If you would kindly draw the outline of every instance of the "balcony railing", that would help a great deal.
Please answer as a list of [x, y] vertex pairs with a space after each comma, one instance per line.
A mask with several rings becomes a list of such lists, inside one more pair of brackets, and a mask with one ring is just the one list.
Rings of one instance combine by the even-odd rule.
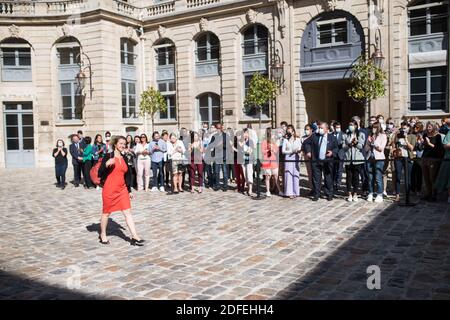
[[81, 13], [100, 9], [112, 12], [139, 20], [146, 20], [172, 14], [183, 13], [187, 11], [206, 8], [209, 6], [221, 4], [234, 4], [238, 2], [245, 2], [245, 0], [169, 0], [144, 7], [137, 7], [121, 0], [19, 0], [0, 0], [0, 17], [32, 17], [61, 16]]

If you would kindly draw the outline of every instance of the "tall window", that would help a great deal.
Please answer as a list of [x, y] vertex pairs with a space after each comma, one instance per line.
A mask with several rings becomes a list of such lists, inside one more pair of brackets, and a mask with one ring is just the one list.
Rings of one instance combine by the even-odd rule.
[[166, 100], [167, 107], [167, 111], [161, 111], [158, 117], [162, 120], [176, 120], [177, 115], [176, 112], [176, 94], [175, 81], [165, 81], [163, 82], [159, 82], [158, 85], [158, 89]]
[[0, 45], [0, 51], [2, 62], [2, 81], [31, 81], [31, 49], [29, 44], [23, 39], [10, 38], [3, 41]]
[[208, 123], [210, 127], [212, 124], [217, 123], [221, 121], [220, 106], [220, 98], [217, 94], [207, 93], [198, 97], [198, 104], [201, 123]]
[[125, 81], [123, 80], [121, 84], [122, 96], [122, 117], [125, 118], [135, 118], [137, 117], [136, 110], [136, 86], [134, 81]]
[[200, 36], [197, 41], [197, 61], [206, 61], [215, 60], [219, 59], [219, 42], [218, 37], [209, 32]]
[[62, 118], [66, 120], [77, 119], [82, 119], [82, 112], [83, 98], [77, 84], [74, 82], [68, 82], [60, 81], [60, 87], [62, 103]]
[[120, 45], [121, 55], [121, 64], [128, 65], [135, 65], [135, 58], [134, 49], [135, 45], [133, 41], [129, 39], [126, 39], [122, 38], [121, 41]]
[[320, 45], [335, 45], [348, 43], [347, 42], [348, 33], [347, 28], [348, 24], [347, 19], [343, 18], [339, 18], [337, 19], [320, 21], [320, 20], [316, 22], [317, 28], [317, 34]]
[[446, 111], [447, 107], [446, 100], [447, 102], [447, 95], [446, 91], [447, 85], [447, 67], [433, 67], [435, 68], [414, 69], [410, 70], [410, 111], [425, 111], [430, 110], [434, 111], [439, 110]]
[[66, 37], [57, 43], [56, 46], [58, 62], [58, 68], [59, 86], [61, 98], [61, 118], [67, 120], [82, 119], [82, 110], [84, 102], [84, 97], [75, 80], [75, 76], [79, 72], [80, 54], [81, 50], [78, 40], [72, 37]]
[[268, 53], [268, 30], [263, 26], [255, 24], [246, 29], [243, 34], [244, 41], [243, 45], [244, 49], [244, 55], [248, 55], [260, 53]]
[[438, 33], [443, 33], [447, 32], [448, 26], [448, 1], [430, 0], [420, 1], [416, 3], [411, 7], [409, 9], [410, 36], [428, 35]]
[[[268, 50], [269, 36], [268, 29], [262, 25], [254, 24], [243, 31], [243, 74], [244, 86], [243, 91], [244, 95], [244, 99], [248, 92], [250, 82], [254, 73], [258, 72], [263, 75], [268, 75]], [[254, 117], [259, 116], [259, 112], [257, 108], [252, 108], [250, 109], [244, 109], [246, 116]], [[262, 114], [267, 117], [269, 117], [269, 106], [267, 105], [262, 107]]]
[[174, 63], [174, 48], [173, 44], [168, 41], [163, 41], [163, 42], [159, 44], [156, 50], [157, 58], [157, 62], [158, 66], [173, 65]]

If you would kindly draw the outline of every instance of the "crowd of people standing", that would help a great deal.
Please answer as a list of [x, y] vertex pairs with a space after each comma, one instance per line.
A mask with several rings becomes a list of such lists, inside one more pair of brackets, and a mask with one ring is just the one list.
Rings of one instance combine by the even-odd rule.
[[[300, 130], [283, 121], [278, 129], [268, 128], [259, 136], [250, 123], [241, 130], [226, 129], [219, 123], [209, 127], [205, 123], [199, 131], [190, 131], [184, 128], [176, 132], [153, 132], [150, 138], [145, 134], [125, 137], [125, 144], [122, 153], [130, 171], [130, 187], [138, 191], [167, 192], [174, 194], [185, 192], [202, 193], [205, 188], [227, 192], [231, 181], [236, 191], [251, 196], [255, 193], [258, 159], [261, 165], [261, 188], [265, 186], [264, 194], [269, 198], [274, 194], [292, 199], [299, 197], [302, 185], [300, 171], [301, 166], [305, 166], [308, 179], [305, 188], [310, 189], [309, 196], [315, 202], [322, 196], [330, 202], [334, 199], [337, 191], [341, 190], [344, 173], [346, 199], [352, 202], [364, 199], [370, 202], [383, 202], [390, 192], [396, 201], [400, 201], [402, 183], [415, 195], [427, 201], [436, 201], [438, 193], [447, 191], [450, 204], [450, 118], [443, 119], [441, 124], [430, 122], [423, 123], [417, 118], [404, 118], [398, 123], [380, 115], [370, 117], [367, 129], [362, 124], [360, 118], [355, 116], [347, 123], [314, 121]], [[93, 140], [79, 131], [70, 137], [71, 143], [67, 150], [62, 139], [58, 140], [54, 152], [57, 186], [64, 189], [66, 185], [65, 174], [70, 153], [74, 174], [73, 182], [76, 188], [83, 182], [85, 188], [101, 188], [101, 184], [93, 182], [91, 173], [96, 164], [112, 152], [111, 133], [97, 134]], [[388, 190], [389, 181], [392, 187]]]

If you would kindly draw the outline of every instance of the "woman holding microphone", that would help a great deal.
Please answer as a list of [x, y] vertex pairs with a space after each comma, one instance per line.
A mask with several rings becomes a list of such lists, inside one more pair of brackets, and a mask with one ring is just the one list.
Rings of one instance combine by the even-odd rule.
[[124, 153], [126, 146], [126, 139], [122, 136], [116, 136], [111, 139], [111, 147], [113, 152], [105, 155], [99, 170], [99, 175], [103, 188], [102, 192], [103, 208], [103, 212], [101, 216], [101, 232], [99, 239], [102, 244], [109, 244], [106, 233], [109, 216], [112, 212], [122, 211], [132, 237], [130, 243], [132, 245], [139, 246], [143, 246], [144, 240], [140, 239], [136, 231], [134, 221], [131, 212], [131, 204], [130, 199], [134, 197], [131, 191], [132, 173]]

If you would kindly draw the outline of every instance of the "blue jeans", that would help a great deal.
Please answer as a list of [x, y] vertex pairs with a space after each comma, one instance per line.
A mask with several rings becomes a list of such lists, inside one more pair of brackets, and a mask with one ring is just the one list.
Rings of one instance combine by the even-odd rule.
[[368, 190], [371, 195], [374, 191], [374, 180], [375, 180], [377, 187], [377, 195], [382, 195], [383, 193], [384, 188], [383, 183], [383, 169], [385, 160], [376, 160], [376, 161], [368, 163]]
[[[151, 162], [151, 167], [153, 175], [153, 187], [163, 187], [164, 185], [164, 178], [163, 161], [159, 162]], [[159, 171], [159, 176], [158, 174]], [[159, 186], [158, 184], [159, 181]]]
[[225, 160], [223, 163], [224, 164], [214, 163], [214, 173], [215, 177], [214, 182], [214, 186], [215, 188], [219, 188], [220, 174], [221, 170], [223, 173], [223, 187], [225, 190], [228, 186], [228, 170], [227, 165]]
[[55, 174], [57, 182], [59, 186], [64, 186], [65, 184], [66, 174], [67, 166], [68, 168], [68, 163], [66, 162], [64, 163], [60, 163], [55, 165]]
[[395, 191], [397, 195], [400, 194], [400, 187], [401, 181], [404, 176], [403, 170], [407, 170], [407, 181], [405, 181], [405, 186], [406, 188], [410, 188], [411, 175], [412, 167], [412, 163], [408, 158], [408, 164], [406, 169], [404, 164], [405, 158], [395, 159], [394, 163], [396, 179]]

